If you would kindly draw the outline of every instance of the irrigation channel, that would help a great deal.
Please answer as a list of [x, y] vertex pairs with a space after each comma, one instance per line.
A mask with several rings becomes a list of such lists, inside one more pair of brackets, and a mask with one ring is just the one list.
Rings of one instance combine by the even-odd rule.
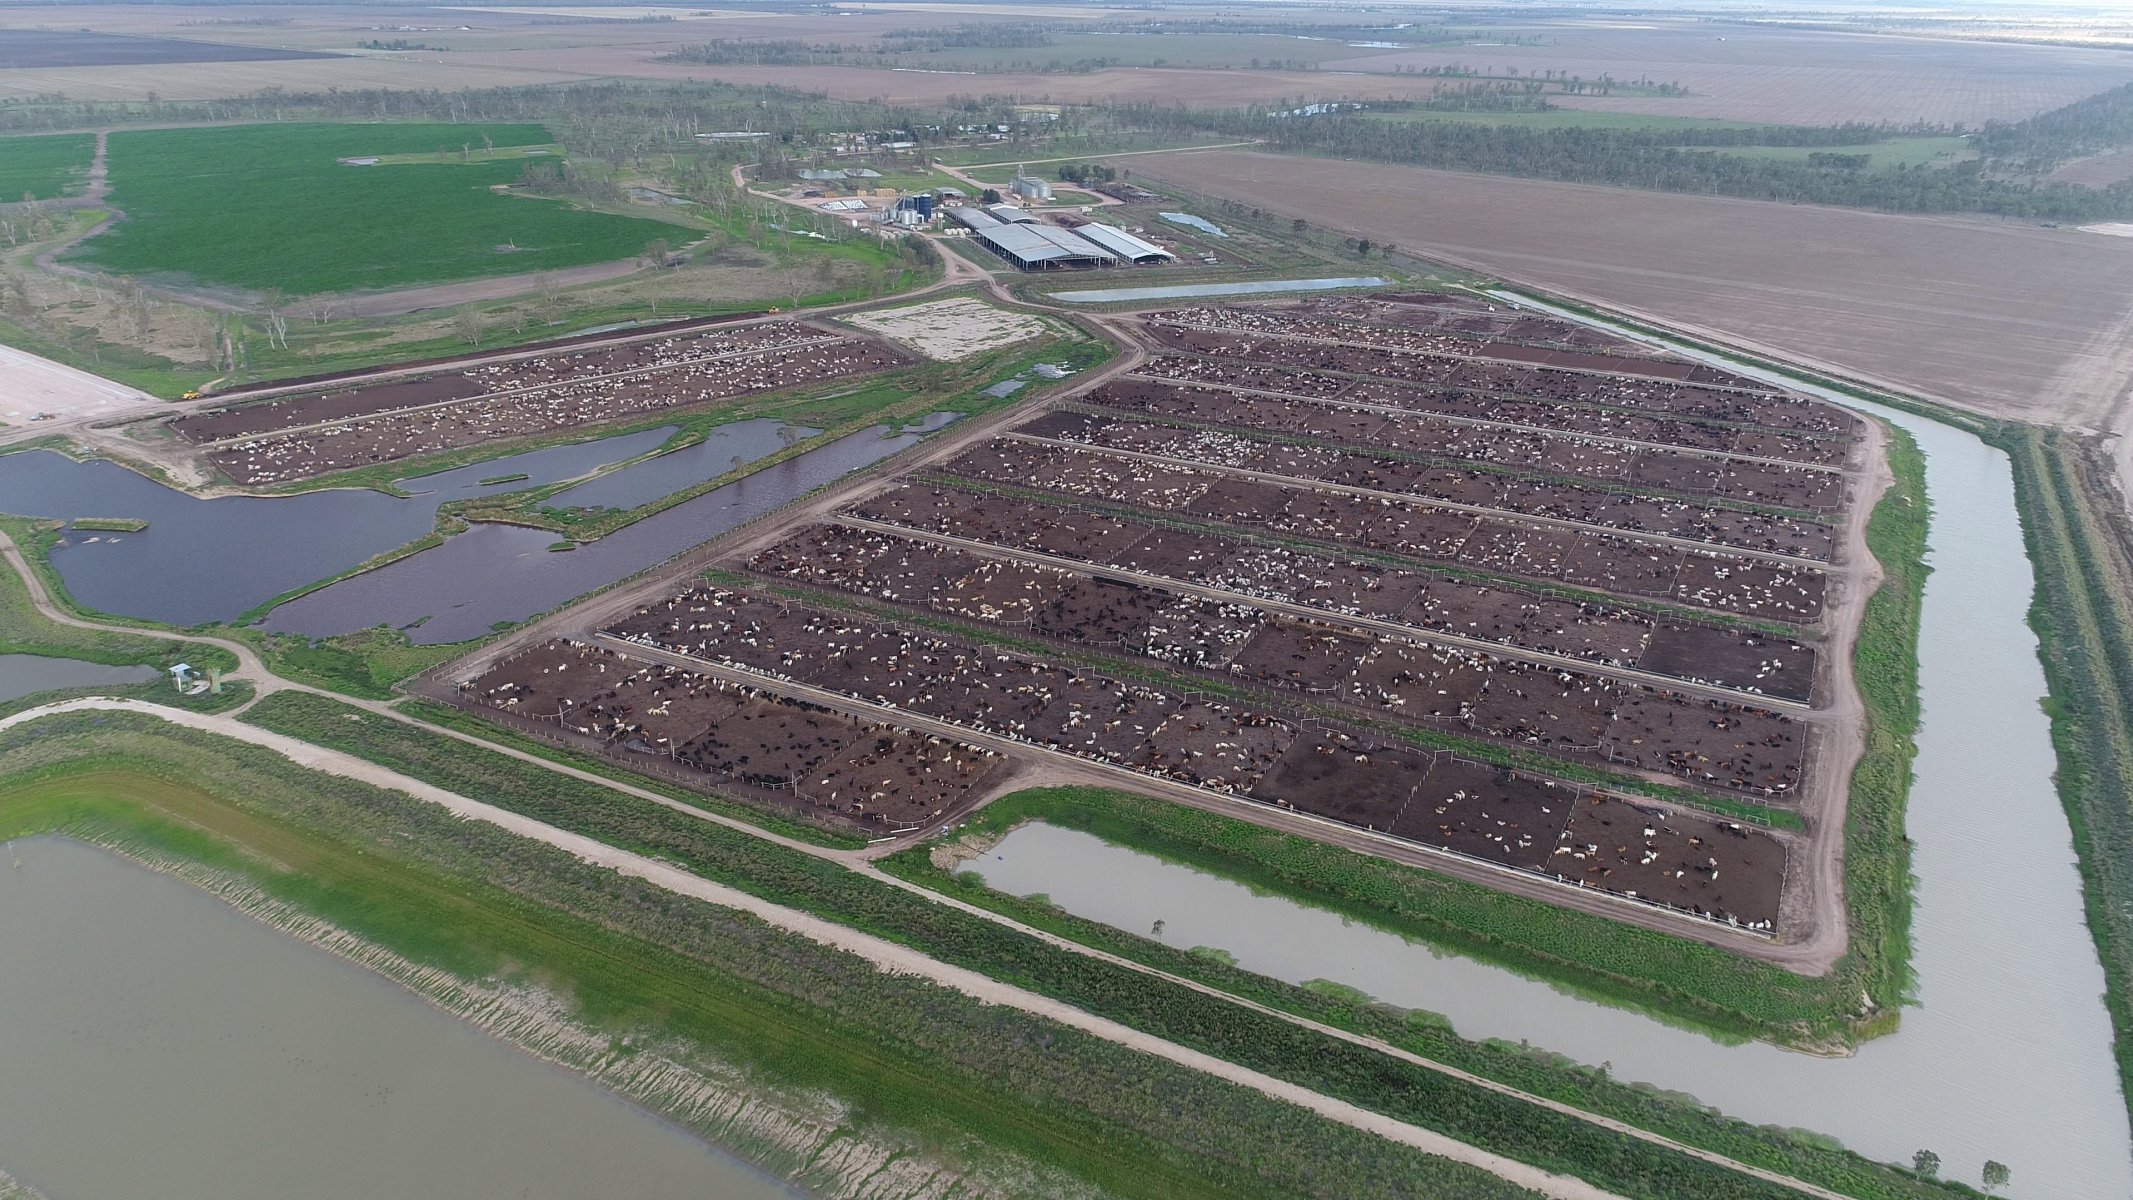
[[[965, 867], [1009, 894], [1043, 894], [1067, 911], [1145, 935], [1160, 919], [1166, 943], [1228, 950], [1243, 968], [1297, 983], [1321, 979], [1355, 987], [1388, 1004], [1442, 1013], [1464, 1037], [1522, 1042], [1590, 1064], [1609, 1064], [1615, 1077], [1688, 1094], [1745, 1121], [1815, 1130], [1873, 1158], [1906, 1163], [1922, 1147], [1942, 1156], [1944, 1177], [1976, 1183], [1988, 1157], [2012, 1167], [2012, 1196], [2113, 1200], [2133, 1195], [2133, 1142], [2113, 1060], [2102, 970], [2087, 929], [2068, 825], [2053, 786], [2055, 758], [2041, 699], [2047, 690], [2026, 616], [2033, 588], [2006, 455], [1959, 429], [1831, 392], [1808, 389], [1906, 428], [1923, 448], [1934, 515], [1920, 645], [1922, 719], [1907, 826], [1915, 845], [1914, 959], [1918, 1005], [1904, 1010], [1900, 1030], [1841, 1060], [1789, 1052], [1761, 1043], [1727, 1045], [1639, 1014], [1590, 1002], [1550, 986], [1065, 829], [1028, 825]], [[1672, 345], [1670, 349], [1799, 389], [1800, 383]]]
[[0, 1092], [0, 1167], [46, 1195], [131, 1200], [213, 1200], [233, 1196], [301, 1196], [324, 1200], [395, 1196], [519, 1196], [557, 1200], [612, 1193], [621, 1180], [632, 1197], [774, 1200], [799, 1194], [583, 1080], [506, 1045], [378, 976], [255, 921], [196, 888], [80, 842], [33, 837], [0, 856]]

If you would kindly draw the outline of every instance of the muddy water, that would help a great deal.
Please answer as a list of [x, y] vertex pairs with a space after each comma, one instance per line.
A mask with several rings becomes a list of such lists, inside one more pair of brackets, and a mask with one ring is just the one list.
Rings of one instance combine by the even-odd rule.
[[[903, 430], [879, 426], [844, 437], [668, 509], [566, 553], [549, 550], [559, 539], [551, 532], [484, 523], [436, 547], [324, 588], [275, 609], [264, 624], [267, 629], [323, 637], [381, 625], [404, 630], [417, 644], [441, 644], [483, 636], [500, 622], [518, 622], [646, 569], [781, 506], [853, 470], [872, 464], [911, 444], [953, 415], [943, 414]], [[728, 468], [716, 462], [704, 466], [713, 478]]]
[[1443, 1013], [1465, 1037], [1522, 1040], [1590, 1064], [1611, 1063], [1615, 1077], [1691, 1094], [1737, 1118], [1828, 1133], [1871, 1158], [1905, 1162], [1922, 1147], [1942, 1156], [1945, 1176], [1976, 1183], [1988, 1157], [2013, 1167], [2012, 1196], [2115, 1199], [2133, 1195], [2133, 1144], [2114, 1066], [2101, 969], [2086, 927], [2068, 827], [2051, 783], [2054, 765], [2035, 638], [2024, 621], [2032, 587], [2006, 456], [1959, 430], [1889, 410], [1875, 411], [1912, 432], [1925, 451], [1935, 516], [1920, 649], [1923, 718], [1907, 830], [1916, 843], [1914, 949], [1919, 994], [1896, 1034], [1866, 1044], [1853, 1059], [1819, 1059], [1758, 1044], [1727, 1046], [1636, 1014], [1589, 1003], [1539, 983], [1064, 830], [1031, 826], [968, 867], [1011, 894], [1043, 893], [1068, 910], [1145, 935], [1160, 918], [1169, 944], [1225, 948], [1247, 969], [1297, 982], [1321, 978], [1351, 985], [1393, 1004]]
[[242, 916], [197, 890], [80, 843], [43, 838], [17, 843], [0, 857], [0, 1164], [21, 1182], [59, 1200], [206, 1200], [269, 1196], [361, 1200], [384, 1196], [576, 1198], [620, 1194], [655, 1200], [773, 1200], [798, 1194], [585, 1082], [492, 1040], [373, 975]]
[[[702, 441], [607, 474], [557, 493], [545, 503], [558, 509], [587, 508], [633, 509], [776, 452], [786, 444], [779, 432], [785, 425], [764, 417], [721, 426], [708, 431]], [[790, 436], [800, 441], [821, 431], [795, 425]]]
[[[431, 532], [440, 503], [561, 481], [654, 450], [672, 431], [655, 430], [518, 454], [399, 482], [408, 498], [370, 490], [336, 489], [283, 497], [194, 498], [107, 461], [78, 462], [46, 450], [0, 455], [0, 513], [68, 520], [83, 516], [145, 518], [150, 526], [140, 533], [70, 533], [51, 555], [52, 564], [76, 601], [99, 611], [184, 625], [227, 620], [282, 593], [338, 574]], [[530, 479], [486, 486], [480, 480], [521, 472]]]
[[161, 672], [151, 666], [114, 666], [71, 659], [34, 655], [10, 654], [0, 656], [0, 702], [9, 701], [44, 690], [145, 682], [157, 678]]

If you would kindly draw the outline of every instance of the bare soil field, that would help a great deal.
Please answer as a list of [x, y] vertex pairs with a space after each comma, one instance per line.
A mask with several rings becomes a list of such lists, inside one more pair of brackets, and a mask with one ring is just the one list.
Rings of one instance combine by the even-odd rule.
[[837, 99], [936, 106], [964, 96], [1010, 96], [1024, 101], [1078, 104], [1150, 102], [1172, 104], [1183, 101], [1198, 107], [1229, 107], [1297, 98], [1418, 99], [1432, 97], [1444, 81], [1426, 77], [1283, 71], [1230, 71], [1171, 68], [1113, 68], [1082, 74], [940, 72], [832, 66], [714, 65], [657, 61], [671, 46], [648, 46], [640, 48], [479, 52], [451, 55], [454, 66], [462, 62], [479, 69], [578, 74], [582, 76], [715, 82], [744, 86], [782, 86], [823, 93]]
[[70, 99], [107, 101], [208, 100], [278, 88], [289, 91], [377, 89], [457, 89], [518, 86], [579, 80], [590, 76], [566, 69], [465, 64], [446, 54], [417, 57], [355, 56], [298, 61], [179, 63], [121, 67], [48, 67], [13, 70], [0, 74], [0, 99], [63, 94]]
[[[1391, 240], [1417, 253], [1662, 321], [1677, 328], [1996, 415], [2105, 432], [2133, 413], [2133, 240], [1989, 220], [1888, 215], [1819, 207], [1667, 194], [1356, 163], [1329, 172], [1323, 163], [1268, 154], [1215, 151], [1149, 157], [1135, 172]], [[1384, 205], [1379, 196], [1416, 196], [1413, 205]]]
[[1618, 23], [1550, 22], [1542, 45], [1471, 46], [1368, 54], [1321, 63], [1324, 71], [1383, 71], [1457, 64], [1498, 73], [1509, 67], [1530, 78], [1550, 70], [1591, 80], [1605, 74], [1623, 82], [1641, 77], [1687, 86], [1689, 96], [1553, 96], [1549, 100], [1571, 108], [1787, 124], [1924, 121], [1978, 125], [1988, 120], [2018, 120], [2133, 80], [2133, 61], [2113, 50], [1894, 37], [1663, 19]]
[[2058, 168], [2047, 177], [2051, 181], [2101, 189], [2133, 178], [2133, 149], [2117, 149], [2077, 159]]
[[0, 28], [0, 69], [17, 70], [51, 67], [148, 66], [177, 63], [226, 63], [283, 60], [325, 59], [333, 56], [310, 51], [171, 38], [121, 36], [80, 29], [69, 30]]

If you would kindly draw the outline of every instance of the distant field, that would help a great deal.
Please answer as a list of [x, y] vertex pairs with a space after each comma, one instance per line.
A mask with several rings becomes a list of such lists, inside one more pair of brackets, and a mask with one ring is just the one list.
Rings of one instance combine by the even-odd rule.
[[[1397, 243], [1403, 249], [1723, 336], [1730, 340], [2025, 420], [2102, 425], [2113, 402], [2133, 386], [2132, 239], [1980, 219], [1897, 216], [1831, 208], [1657, 193], [1382, 165], [1326, 163], [1237, 150], [1141, 158], [1135, 173]], [[1386, 204], [1387, 195], [1424, 198], [1419, 204]]]
[[[1520, 29], [1544, 34], [1540, 44], [1358, 52], [1354, 57], [1323, 61], [1322, 70], [1380, 72], [1402, 67], [1423, 70], [1455, 66], [1496, 75], [1515, 69], [1524, 77], [1546, 76], [1681, 83], [1691, 94], [1682, 97], [1549, 95], [1551, 102], [1593, 111], [1736, 120], [1762, 124], [1825, 124], [1858, 121], [1966, 123], [2019, 119], [2133, 81], [2133, 55], [2107, 49], [1893, 38], [1769, 26], [1711, 24], [1697, 19], [1654, 18], [1631, 23], [1561, 20]], [[1369, 88], [1352, 79], [1346, 86], [1356, 95], [1369, 95]]]
[[1870, 169], [1953, 163], [1974, 157], [1970, 139], [1959, 137], [1897, 137], [1874, 143], [1846, 146], [1769, 146], [1685, 147], [1701, 151], [1711, 151], [1744, 157], [1790, 161], [1805, 161], [1813, 154], [1867, 155]]
[[167, 100], [216, 99], [278, 87], [290, 91], [382, 89], [453, 89], [529, 85], [586, 78], [584, 72], [488, 67], [466, 64], [441, 54], [421, 57], [360, 56], [304, 60], [207, 63], [172, 62], [126, 67], [113, 66], [43, 67], [0, 71], [0, 99], [27, 100], [41, 95], [64, 94], [69, 100], [144, 101], [152, 95]]
[[0, 70], [48, 67], [129, 66], [170, 63], [316, 59], [330, 56], [310, 51], [155, 37], [121, 36], [81, 29], [64, 30], [0, 28]]
[[1369, 112], [1363, 115], [1379, 120], [1409, 122], [1430, 121], [1456, 121], [1475, 124], [1543, 130], [1569, 128], [1599, 128], [1641, 130], [1691, 130], [1769, 128], [1769, 123], [1709, 119], [1636, 113], [1598, 112], [1572, 108], [1557, 108], [1546, 111], [1522, 112], [1461, 112], [1422, 110]]
[[[672, 238], [676, 229], [666, 223], [572, 209], [559, 202], [494, 194], [488, 188], [517, 179], [525, 164], [518, 154], [481, 158], [484, 132], [499, 148], [548, 143], [552, 135], [538, 125], [312, 124], [120, 132], [108, 140], [112, 202], [127, 215], [114, 229], [82, 244], [71, 257], [114, 274], [252, 290], [279, 289], [291, 295], [383, 288], [548, 270], [627, 258], [656, 238]], [[474, 162], [351, 168], [337, 157], [419, 153], [472, 144]]]
[[85, 134], [0, 138], [0, 205], [20, 201], [27, 195], [35, 199], [53, 199], [77, 190], [84, 180], [93, 159], [95, 137]]

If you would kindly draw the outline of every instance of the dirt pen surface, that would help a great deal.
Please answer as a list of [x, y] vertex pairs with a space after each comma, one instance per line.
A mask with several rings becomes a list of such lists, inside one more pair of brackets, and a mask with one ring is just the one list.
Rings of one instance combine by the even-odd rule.
[[991, 751], [850, 717], [664, 664], [634, 660], [607, 648], [551, 640], [499, 664], [459, 688], [454, 698], [464, 708], [580, 742], [637, 769], [758, 803], [793, 808], [879, 834], [923, 828], [1006, 776], [1008, 763]]
[[881, 343], [791, 321], [772, 321], [592, 348], [566, 349], [414, 378], [392, 378], [189, 414], [172, 423], [183, 439], [207, 449], [208, 462], [240, 485], [273, 484], [643, 414], [903, 367], [913, 360]]
[[[1646, 192], [1357, 163], [1330, 172], [1324, 162], [1266, 154], [1220, 151], [1145, 157], [1135, 172], [1393, 241], [1404, 248], [1619, 309], [1645, 313], [1674, 326], [1998, 415], [2102, 431], [2133, 414], [2133, 240], [2007, 222], [1884, 215], [1847, 210]], [[1383, 195], [1417, 196], [1412, 207], [1379, 203]]]
[[[997, 778], [975, 750], [1072, 778], [1220, 806], [1369, 852], [1422, 856], [1486, 881], [1506, 870], [1590, 889], [1738, 930], [1784, 938], [1806, 921], [1823, 797], [1846, 784], [1849, 711], [1838, 659], [1856, 576], [1854, 516], [1871, 470], [1869, 429], [1848, 413], [1462, 295], [1179, 309], [1113, 318], [1159, 354], [940, 444], [906, 468], [854, 483], [712, 545], [693, 573], [554, 619], [522, 659], [468, 667], [457, 695], [499, 721], [545, 721], [642, 767], [741, 788], [835, 790], [823, 813], [851, 799], [851, 779], [876, 780], [851, 818], [894, 829], [950, 819]], [[920, 739], [954, 774], [905, 771], [896, 738]], [[879, 747], [860, 769], [840, 765], [853, 744]]]
[[871, 311], [844, 318], [848, 323], [910, 347], [925, 357], [938, 361], [955, 361], [1003, 346], [1043, 336], [1049, 331], [1043, 318], [1001, 309], [974, 298], [962, 297], [897, 308]]

